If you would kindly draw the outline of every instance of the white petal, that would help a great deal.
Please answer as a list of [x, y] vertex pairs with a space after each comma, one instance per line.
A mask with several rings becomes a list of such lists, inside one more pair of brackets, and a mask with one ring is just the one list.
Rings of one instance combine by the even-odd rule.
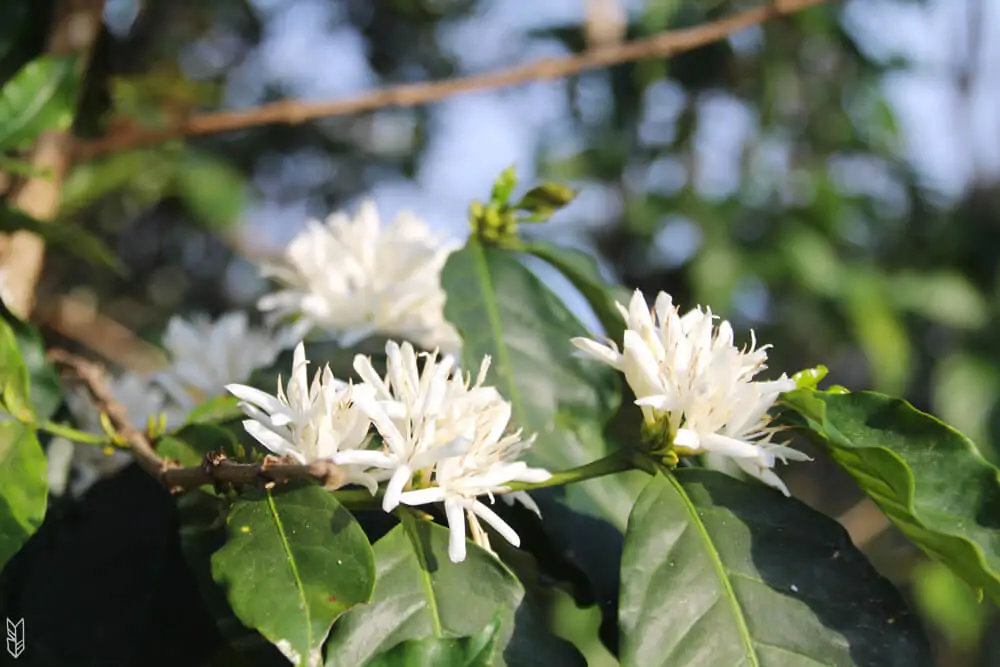
[[617, 369], [621, 367], [622, 356], [617, 349], [599, 343], [590, 339], [581, 337], [575, 337], [570, 340], [571, 343], [588, 357], [611, 366]]
[[540, 508], [527, 492], [523, 491], [518, 491], [502, 496], [505, 500], [518, 501], [528, 509], [541, 518]]
[[420, 489], [404, 492], [400, 495], [399, 502], [409, 506], [415, 506], [439, 502], [445, 500], [445, 491], [439, 487], [430, 487], [428, 488]]
[[729, 456], [741, 458], [743, 457], [752, 458], [758, 457], [761, 452], [760, 447], [735, 438], [730, 437], [719, 434], [701, 435], [701, 443], [702, 449]]
[[382, 507], [384, 512], [390, 512], [400, 503], [400, 496], [404, 488], [409, 482], [412, 477], [412, 471], [407, 465], [400, 465], [394, 472], [387, 486], [383, 500]]
[[380, 451], [374, 450], [347, 450], [335, 453], [332, 457], [332, 461], [338, 465], [353, 465], [366, 466], [389, 469], [396, 467], [398, 461], [395, 457], [391, 457]]
[[518, 534], [492, 510], [484, 504], [476, 500], [471, 507], [472, 512], [484, 520], [498, 532], [505, 539], [515, 547], [520, 546], [520, 540]]
[[452, 562], [456, 563], [464, 561], [466, 556], [465, 532], [465, 520], [463, 508], [457, 501], [445, 499], [444, 503], [445, 511], [449, 527], [449, 557]]
[[250, 386], [239, 384], [228, 384], [224, 387], [228, 392], [240, 399], [263, 409], [272, 414], [285, 412], [286, 408], [277, 398], [265, 392]]
[[267, 449], [280, 456], [289, 455], [295, 457], [302, 465], [307, 463], [305, 458], [289, 441], [257, 422], [252, 420], [244, 420], [243, 425], [246, 432], [257, 440]]

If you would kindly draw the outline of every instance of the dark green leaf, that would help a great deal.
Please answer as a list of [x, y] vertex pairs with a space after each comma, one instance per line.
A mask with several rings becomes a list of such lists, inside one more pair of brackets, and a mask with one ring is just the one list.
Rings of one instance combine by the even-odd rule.
[[45, 455], [38, 441], [34, 429], [14, 421], [0, 421], [0, 569], [14, 555], [41, 524], [45, 514], [48, 493]]
[[[476, 369], [486, 353], [493, 357], [488, 380], [511, 402], [517, 423], [538, 438], [528, 457], [531, 463], [556, 471], [586, 464], [610, 452], [601, 431], [619, 402], [619, 381], [612, 369], [576, 358], [570, 337], [586, 334], [582, 325], [556, 296], [509, 251], [488, 247], [471, 238], [465, 248], [450, 255], [441, 280], [447, 295], [444, 315], [462, 333], [464, 367]], [[593, 479], [545, 494], [536, 494], [546, 519], [542, 524], [560, 552], [588, 574], [607, 613], [617, 598], [618, 548], [633, 502], [644, 482], [645, 474], [636, 472]], [[595, 530], [601, 530], [601, 539], [594, 541]]]
[[529, 618], [529, 610], [523, 602], [524, 590], [517, 578], [500, 560], [471, 543], [467, 544], [466, 560], [455, 565], [448, 558], [448, 530], [432, 522], [419, 519], [408, 512], [402, 514], [403, 523], [376, 542], [377, 582], [371, 604], [357, 607], [336, 622], [326, 646], [326, 667], [361, 667], [373, 658], [408, 640], [431, 638], [466, 637], [476, 634], [495, 619], [501, 624], [495, 638], [495, 664], [546, 667], [552, 664], [569, 667], [582, 664], [582, 658], [568, 643], [549, 634], [537, 620]]
[[2, 151], [22, 148], [29, 144], [42, 132], [48, 130], [67, 130], [72, 123], [79, 81], [75, 66], [76, 57], [52, 57], [46, 56], [27, 63], [0, 90], [0, 147]]
[[605, 331], [606, 336], [620, 345], [624, 334], [625, 322], [616, 306], [616, 302], [627, 303], [629, 296], [626, 289], [608, 284], [601, 275], [596, 260], [586, 253], [575, 249], [560, 247], [545, 242], [535, 242], [525, 246], [525, 251], [545, 261], [562, 273], [587, 300]]
[[830, 519], [759, 484], [746, 483], [712, 471], [688, 468], [670, 476], [656, 475], [641, 494], [630, 517], [623, 556], [620, 619], [622, 632], [621, 659], [622, 667], [716, 667], [723, 665], [813, 667], [818, 665], [873, 667], [914, 667], [933, 664], [917, 619], [908, 611], [893, 586], [880, 576], [851, 542], [845, 530]]
[[4, 206], [0, 208], [0, 232], [7, 233], [19, 231], [26, 231], [40, 236], [49, 244], [96, 264], [103, 265], [122, 275], [126, 275], [124, 267], [114, 252], [96, 237], [69, 222], [61, 221], [42, 222], [17, 209]]
[[279, 492], [265, 491], [245, 495], [233, 505], [226, 520], [227, 543], [212, 556], [212, 570], [215, 581], [226, 588], [227, 598], [236, 615], [245, 625], [258, 631], [276, 646], [294, 664], [303, 667], [319, 664], [321, 647], [335, 619], [349, 609], [370, 599], [375, 581], [374, 556], [365, 534], [348, 510], [341, 506], [332, 495], [315, 484]]
[[34, 410], [37, 420], [42, 421], [49, 419], [55, 413], [62, 401], [62, 389], [58, 372], [46, 358], [45, 344], [37, 328], [19, 319], [0, 301], [0, 315], [11, 329], [23, 364], [26, 368], [29, 387], [30, 403]]
[[785, 395], [783, 401], [797, 412], [831, 457], [849, 473], [895, 525], [928, 554], [951, 569], [975, 589], [983, 589], [994, 601], [1000, 601], [1000, 472], [984, 459], [973, 443], [951, 427], [916, 409], [905, 401], [870, 392], [835, 394], [800, 389]]
[[499, 621], [494, 621], [479, 633], [470, 637], [454, 638], [428, 638], [403, 642], [387, 652], [380, 655], [368, 663], [367, 667], [438, 667], [446, 665], [450, 667], [489, 667], [493, 665], [494, 644], [499, 625]]
[[178, 194], [185, 202], [195, 216], [209, 229], [227, 229], [235, 223], [244, 210], [246, 203], [246, 188], [243, 175], [227, 163], [207, 154], [188, 150], [185, 154], [175, 174], [175, 187]]

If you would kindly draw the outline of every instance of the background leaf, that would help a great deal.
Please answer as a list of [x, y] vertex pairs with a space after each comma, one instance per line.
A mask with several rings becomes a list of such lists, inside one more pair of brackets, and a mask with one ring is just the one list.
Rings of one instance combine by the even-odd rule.
[[213, 579], [226, 588], [227, 599], [240, 620], [269, 639], [297, 666], [315, 665], [321, 661], [320, 649], [334, 620], [346, 610], [370, 599], [375, 581], [375, 568], [372, 550], [364, 533], [353, 517], [332, 495], [314, 484], [277, 492], [267, 491], [245, 494], [233, 505], [226, 520], [227, 543], [212, 556]]
[[918, 546], [951, 569], [975, 589], [982, 589], [993, 599], [1000, 602], [1000, 472], [983, 458], [973, 443], [952, 428], [912, 407], [908, 402], [871, 392], [833, 394], [802, 389], [785, 395], [782, 400], [802, 417], [806, 426], [835, 461], [846, 470], [895, 525]]
[[67, 221], [58, 221], [42, 222], [17, 209], [0, 205], [0, 232], [7, 233], [26, 231], [42, 237], [47, 243], [95, 264], [103, 266], [123, 275], [125, 270], [115, 253], [96, 237]]
[[243, 176], [230, 165], [208, 154], [187, 150], [184, 155], [174, 177], [176, 191], [192, 211], [208, 229], [226, 229], [238, 220], [246, 205], [246, 188]]
[[47, 494], [46, 459], [35, 433], [30, 427], [13, 421], [0, 421], [0, 569], [14, 555], [41, 524], [46, 512]]
[[[610, 448], [602, 436], [603, 427], [619, 404], [619, 381], [612, 369], [576, 358], [570, 337], [587, 334], [582, 325], [556, 296], [510, 252], [484, 246], [472, 237], [464, 248], [450, 255], [441, 279], [448, 296], [444, 316], [460, 331], [463, 339], [463, 360], [466, 368], [477, 369], [484, 355], [492, 355], [489, 380], [513, 406], [516, 423], [539, 438], [526, 457], [531, 463], [555, 471], [585, 464], [608, 454]], [[535, 495], [543, 511], [543, 526], [563, 556], [586, 571], [606, 613], [612, 613], [617, 594], [620, 545], [630, 509], [646, 475], [637, 472], [593, 479]]]
[[47, 420], [55, 413], [62, 401], [62, 388], [58, 372], [46, 358], [45, 344], [38, 330], [33, 326], [17, 318], [4, 304], [0, 301], [0, 315], [10, 328], [17, 346], [21, 360], [27, 372], [29, 401], [34, 410], [36, 419], [40, 421]]
[[45, 56], [27, 63], [0, 89], [0, 150], [6, 150], [22, 148], [29, 144], [44, 130], [67, 130], [72, 123], [76, 103], [79, 80], [75, 67], [76, 57], [53, 57]]
[[583, 665], [582, 658], [570, 644], [549, 634], [540, 623], [531, 619], [529, 609], [523, 604], [524, 590], [517, 578], [500, 560], [471, 543], [467, 544], [467, 560], [456, 564], [448, 559], [448, 530], [432, 522], [414, 518], [410, 512], [404, 512], [402, 523], [376, 542], [377, 582], [371, 604], [353, 609], [336, 622], [326, 646], [326, 667], [360, 667], [373, 658], [408, 640], [431, 638], [464, 637], [476, 634], [495, 618], [501, 623], [495, 638], [497, 665], [526, 666]]
[[906, 609], [893, 586], [880, 576], [852, 544], [845, 530], [830, 519], [759, 484], [742, 482], [710, 470], [687, 469], [670, 476], [656, 475], [641, 494], [630, 517], [622, 563], [621, 658], [623, 667], [715, 667], [722, 665], [912, 667], [931, 664], [929, 649], [915, 619]]
[[489, 667], [494, 664], [493, 659], [494, 642], [500, 623], [495, 620], [480, 632], [470, 637], [456, 638], [428, 638], [403, 642], [387, 652], [380, 655], [368, 663], [368, 667], [436, 667], [445, 665], [457, 667]]

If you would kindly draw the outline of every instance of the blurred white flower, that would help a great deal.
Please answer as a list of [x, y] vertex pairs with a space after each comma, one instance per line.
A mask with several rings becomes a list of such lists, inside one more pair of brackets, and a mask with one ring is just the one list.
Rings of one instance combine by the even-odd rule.
[[412, 214], [402, 212], [388, 227], [382, 228], [375, 203], [365, 200], [353, 218], [344, 213], [331, 214], [323, 224], [313, 220], [289, 243], [282, 264], [264, 264], [262, 274], [276, 279], [283, 287], [259, 300], [258, 308], [268, 313], [272, 322], [299, 316], [298, 333], [303, 334], [314, 325], [336, 335], [341, 345], [349, 347], [374, 334], [411, 340], [425, 349], [442, 349], [453, 353], [460, 348], [461, 341], [456, 331], [443, 317], [445, 295], [440, 283], [441, 271], [455, 244], [444, 244], [433, 237], [427, 224]]
[[[243, 421], [244, 429], [266, 448], [279, 456], [289, 456], [304, 464], [319, 460], [332, 460], [339, 451], [361, 448], [367, 443], [370, 421], [356, 406], [353, 399], [355, 387], [335, 378], [328, 365], [316, 373], [311, 384], [308, 379], [306, 356], [303, 343], [299, 343], [294, 350], [292, 371], [285, 389], [279, 377], [276, 397], [247, 385], [229, 384], [224, 388], [240, 400], [240, 406], [250, 419]], [[377, 488], [377, 481], [354, 466], [345, 466], [349, 482], [364, 485], [374, 494]]]
[[770, 428], [767, 413], [781, 393], [795, 388], [795, 382], [783, 374], [778, 380], [766, 382], [752, 380], [765, 367], [768, 346], [757, 348], [751, 331], [751, 346], [742, 350], [735, 347], [732, 326], [724, 320], [716, 326], [711, 311], [694, 308], [681, 317], [668, 294], [660, 292], [651, 313], [641, 292], [636, 290], [627, 309], [618, 305], [627, 325], [621, 352], [612, 340], [602, 344], [586, 338], [574, 338], [572, 343], [588, 356], [622, 371], [635, 395], [648, 425], [666, 419], [678, 453], [687, 454], [709, 452], [731, 457], [743, 470], [788, 495], [788, 489], [772, 471], [777, 459], [809, 460], [807, 456], [787, 447], [770, 443], [774, 430]]
[[188, 321], [176, 316], [169, 321], [162, 343], [170, 358], [170, 366], [156, 375], [155, 380], [165, 389], [169, 396], [186, 414], [208, 399], [223, 395], [227, 384], [246, 381], [253, 372], [274, 362], [280, 352], [289, 346], [290, 338], [284, 333], [274, 334], [265, 330], [250, 327], [246, 313], [232, 312], [224, 315], [214, 322], [205, 316], [196, 316]]

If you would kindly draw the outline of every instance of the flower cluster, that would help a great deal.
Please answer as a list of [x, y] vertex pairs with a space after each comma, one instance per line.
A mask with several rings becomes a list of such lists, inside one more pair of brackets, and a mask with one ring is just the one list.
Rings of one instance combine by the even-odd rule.
[[275, 396], [245, 385], [231, 384], [226, 388], [238, 398], [248, 418], [243, 425], [267, 450], [305, 463], [325, 459], [345, 467], [350, 481], [367, 487], [374, 495], [379, 482], [387, 482], [381, 505], [387, 513], [401, 504], [413, 506], [442, 502], [450, 529], [449, 557], [456, 563], [465, 559], [466, 516], [475, 543], [490, 548], [480, 518], [515, 546], [519, 546], [518, 534], [479, 498], [501, 493], [508, 502], [517, 500], [537, 513], [538, 509], [525, 492], [511, 492], [510, 482], [542, 482], [551, 474], [517, 459], [534, 440], [520, 431], [508, 432], [512, 409], [495, 388], [484, 385], [490, 357], [484, 359], [475, 383], [461, 372], [452, 356], [435, 353], [416, 353], [410, 342], [386, 344], [387, 368], [384, 377], [378, 374], [367, 357], [356, 355], [353, 366], [361, 381], [348, 383], [335, 379], [328, 366], [318, 371], [309, 383], [304, 347], [300, 344], [295, 350], [292, 374], [285, 389], [280, 382]]
[[455, 353], [460, 347], [461, 339], [444, 317], [445, 294], [440, 283], [441, 271], [454, 246], [443, 244], [433, 237], [427, 224], [410, 213], [402, 213], [383, 230], [375, 203], [366, 200], [353, 218], [344, 213], [331, 214], [323, 224], [313, 221], [288, 244], [283, 262], [263, 265], [262, 274], [277, 280], [283, 288], [260, 299], [257, 307], [268, 313], [271, 323], [294, 317], [299, 318], [297, 332], [303, 335], [314, 326], [336, 336], [342, 346], [349, 347], [374, 334], [413, 341], [425, 349], [440, 349]]
[[757, 347], [752, 333], [750, 347], [740, 350], [734, 344], [733, 329], [727, 320], [717, 323], [710, 309], [694, 308], [682, 316], [668, 294], [660, 291], [651, 312], [641, 292], [636, 290], [628, 307], [617, 304], [627, 324], [621, 352], [612, 340], [604, 344], [585, 338], [574, 338], [572, 343], [587, 355], [622, 372], [635, 395], [648, 426], [665, 425], [664, 431], [672, 435], [671, 447], [679, 454], [712, 453], [729, 457], [745, 472], [789, 495], [788, 489], [773, 471], [777, 459], [809, 460], [803, 453], [770, 441], [776, 431], [769, 424], [767, 413], [781, 393], [795, 388], [795, 382], [784, 375], [773, 381], [753, 381], [754, 377], [765, 368], [768, 346]]

